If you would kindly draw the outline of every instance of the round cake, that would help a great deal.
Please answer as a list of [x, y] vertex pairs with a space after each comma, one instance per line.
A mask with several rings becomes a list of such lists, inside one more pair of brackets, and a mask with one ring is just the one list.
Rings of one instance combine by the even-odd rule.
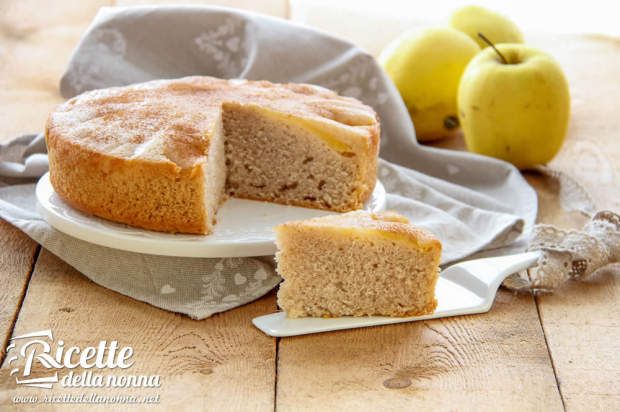
[[90, 91], [69, 100], [54, 110], [49, 117], [46, 130], [51, 182], [59, 196], [73, 207], [96, 216], [137, 227], [164, 232], [209, 234], [212, 230], [217, 209], [227, 195], [244, 198], [344, 212], [361, 208], [374, 189], [380, 129], [376, 113], [369, 107], [356, 100], [313, 85], [295, 84], [275, 84], [263, 81], [225, 80], [208, 77], [189, 77], [175, 80], [159, 80], [128, 86]]

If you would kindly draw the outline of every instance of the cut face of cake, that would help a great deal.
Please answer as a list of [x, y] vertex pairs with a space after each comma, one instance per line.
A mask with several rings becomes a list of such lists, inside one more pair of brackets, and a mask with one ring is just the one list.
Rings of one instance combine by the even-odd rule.
[[277, 271], [284, 280], [278, 292], [278, 305], [291, 317], [325, 317], [381, 315], [386, 316], [414, 316], [432, 313], [436, 307], [435, 286], [438, 276], [441, 251], [441, 242], [428, 232], [411, 226], [406, 218], [394, 213], [374, 214], [362, 211], [286, 223], [277, 227]]
[[[258, 105], [226, 103], [223, 107], [223, 113], [228, 174], [226, 186], [231, 196], [337, 211], [348, 211], [361, 208], [373, 187], [376, 177], [376, 157], [369, 152], [368, 139], [360, 139], [357, 131], [341, 127], [342, 123], [320, 122], [293, 115], [278, 112]], [[363, 120], [370, 126], [375, 121], [370, 117]]]
[[375, 111], [354, 99], [340, 96], [324, 88], [300, 84], [275, 84], [267, 82], [217, 79], [209, 77], [189, 77], [181, 79], [153, 81], [135, 85], [91, 91], [69, 100], [50, 114], [46, 130], [51, 182], [56, 192], [68, 203], [79, 210], [114, 221], [156, 231], [205, 234], [212, 232], [217, 209], [226, 195], [258, 200], [337, 211], [348, 211], [361, 208], [374, 189], [379, 138], [379, 125]]

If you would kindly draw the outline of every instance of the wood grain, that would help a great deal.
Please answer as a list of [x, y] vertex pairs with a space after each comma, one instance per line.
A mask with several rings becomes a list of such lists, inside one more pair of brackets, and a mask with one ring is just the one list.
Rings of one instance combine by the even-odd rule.
[[573, 282], [553, 295], [537, 297], [543, 326], [558, 378], [559, 387], [568, 410], [595, 410], [604, 411], [620, 410], [620, 362], [618, 358], [620, 351], [620, 310], [617, 303], [620, 299], [620, 281], [607, 271], [587, 282]]
[[284, 339], [280, 340], [278, 359], [277, 409], [282, 411], [297, 410], [361, 410], [370, 405], [385, 410], [532, 410], [561, 410], [562, 406], [535, 306], [532, 297], [500, 292], [490, 314], [460, 317]]
[[22, 232], [0, 218], [0, 262], [1, 285], [0, 290], [0, 345], [0, 363], [4, 360], [6, 347], [19, 311], [37, 255], [38, 245]]
[[[555, 39], [541, 38], [538, 42], [539, 47], [551, 50], [565, 70], [570, 83], [572, 98], [572, 118], [566, 145], [550, 165], [576, 178], [589, 192], [598, 206], [620, 212], [620, 141], [617, 132], [620, 128], [620, 117], [616, 114], [620, 103], [620, 83], [617, 76], [620, 71], [620, 40], [597, 36], [563, 36]], [[620, 308], [617, 303], [620, 299], [620, 279], [607, 271], [588, 282], [574, 282], [552, 295], [544, 295], [537, 298], [542, 323], [564, 401], [568, 410], [620, 410], [620, 389], [617, 384], [620, 380]], [[539, 181], [532, 181], [539, 194], [539, 220], [570, 228], [581, 228], [586, 220], [578, 214], [559, 210], [557, 198]]]
[[537, 38], [536, 45], [552, 52], [564, 69], [569, 82], [571, 94], [571, 120], [568, 137], [559, 155], [551, 162], [550, 166], [567, 172], [586, 187], [599, 207], [620, 211], [620, 148], [618, 108], [620, 104], [620, 82], [618, 78], [620, 67], [620, 39], [598, 36], [564, 36]]
[[[160, 409], [167, 410], [243, 410], [272, 411], [274, 402], [275, 360], [275, 340], [264, 335], [252, 326], [249, 320], [253, 317], [273, 311], [275, 307], [273, 295], [267, 296], [253, 303], [203, 321], [195, 321], [128, 298], [93, 283], [48, 252], [43, 250], [36, 264], [24, 303], [14, 330], [14, 335], [41, 330], [52, 329], [56, 342], [63, 338], [65, 345], [96, 346], [100, 340], [118, 340], [120, 345], [133, 347], [135, 364], [126, 373], [137, 375], [162, 374], [161, 389], [89, 389], [84, 392], [117, 395], [134, 392], [143, 395], [161, 395]], [[5, 362], [0, 370], [0, 407], [11, 405], [11, 398], [17, 394], [45, 395], [43, 390], [17, 387], [14, 378], [8, 376], [8, 366]], [[54, 388], [54, 395], [79, 393], [81, 389]], [[83, 410], [84, 406], [77, 405], [70, 410]]]

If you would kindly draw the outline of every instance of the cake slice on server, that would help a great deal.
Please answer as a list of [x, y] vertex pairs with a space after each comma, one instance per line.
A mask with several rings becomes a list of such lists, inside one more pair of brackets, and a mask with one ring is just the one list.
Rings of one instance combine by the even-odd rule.
[[284, 280], [278, 292], [278, 305], [291, 317], [381, 316], [417, 316], [431, 313], [436, 309], [435, 286], [438, 278], [441, 249], [441, 242], [429, 232], [412, 226], [405, 217], [390, 212], [375, 214], [361, 211], [285, 223], [276, 228], [278, 251], [276, 255], [278, 273]]

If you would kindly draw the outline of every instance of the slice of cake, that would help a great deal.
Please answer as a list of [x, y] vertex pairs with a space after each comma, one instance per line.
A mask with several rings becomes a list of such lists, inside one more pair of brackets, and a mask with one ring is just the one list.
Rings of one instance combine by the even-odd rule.
[[358, 211], [300, 221], [289, 222], [276, 228], [278, 251], [276, 255], [278, 273], [284, 280], [278, 292], [278, 305], [291, 317], [324, 317], [380, 315], [387, 316], [414, 316], [432, 313], [436, 307], [435, 286], [438, 277], [441, 246], [440, 241], [427, 231], [411, 226], [406, 218], [394, 213], [374, 214], [362, 211]]
[[377, 116], [371, 108], [354, 99], [342, 96], [321, 87], [299, 84], [277, 84], [261, 81], [227, 80], [197, 76], [179, 79], [153, 81], [129, 86], [90, 91], [67, 101], [50, 114], [46, 130], [51, 182], [56, 192], [75, 208], [106, 219], [156, 231], [207, 234], [212, 231], [217, 210], [225, 195], [337, 211], [359, 210], [373, 191], [376, 178], [376, 164], [380, 134]]

